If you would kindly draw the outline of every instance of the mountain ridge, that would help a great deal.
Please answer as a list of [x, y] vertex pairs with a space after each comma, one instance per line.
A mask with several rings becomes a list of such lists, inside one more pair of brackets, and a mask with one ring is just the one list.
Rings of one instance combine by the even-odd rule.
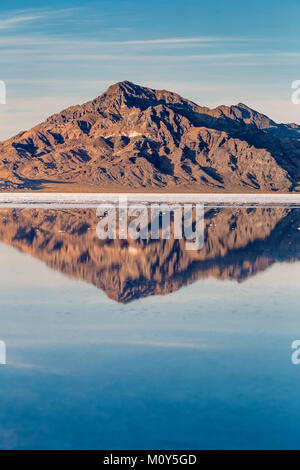
[[130, 190], [164, 190], [207, 192], [241, 192], [256, 191], [265, 192], [280, 191], [285, 192], [300, 191], [300, 127], [296, 124], [280, 124], [242, 103], [230, 106], [222, 105], [212, 109], [199, 105], [172, 92], [143, 87], [126, 80], [112, 85], [101, 95], [81, 105], [72, 106], [52, 116], [34, 127], [0, 143], [0, 190], [43, 190], [50, 184], [92, 186], [98, 192], [109, 187]]

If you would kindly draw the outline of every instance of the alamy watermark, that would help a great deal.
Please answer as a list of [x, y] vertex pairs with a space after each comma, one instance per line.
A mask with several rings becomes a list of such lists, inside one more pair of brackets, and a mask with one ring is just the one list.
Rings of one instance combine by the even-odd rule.
[[103, 204], [98, 206], [96, 213], [100, 220], [96, 228], [97, 237], [102, 240], [113, 239], [125, 239], [130, 238], [133, 240], [184, 239], [186, 250], [199, 250], [203, 247], [204, 241], [204, 204], [180, 203], [150, 203], [128, 204], [126, 196], [120, 196], [119, 200], [119, 204]]
[[292, 89], [296, 90], [292, 93], [291, 97], [292, 103], [296, 105], [300, 104], [300, 80], [294, 80], [292, 83]]
[[292, 364], [297, 365], [299, 365], [300, 363], [300, 340], [294, 340], [291, 345], [291, 348], [294, 350], [291, 356], [291, 360]]
[[6, 86], [5, 82], [0, 80], [0, 104], [6, 104]]
[[6, 345], [4, 341], [0, 340], [0, 365], [2, 365], [6, 364]]

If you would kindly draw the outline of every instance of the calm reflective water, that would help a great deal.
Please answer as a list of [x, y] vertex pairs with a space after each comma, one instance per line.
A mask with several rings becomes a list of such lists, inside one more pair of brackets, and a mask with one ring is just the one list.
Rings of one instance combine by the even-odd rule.
[[200, 251], [186, 251], [183, 240], [163, 240], [143, 241], [123, 240], [101, 241], [96, 236], [97, 219], [95, 210], [0, 210], [0, 339], [6, 342], [8, 364], [0, 366], [0, 449], [222, 449], [299, 448], [300, 414], [300, 367], [291, 363], [291, 341], [300, 338], [299, 288], [300, 284], [300, 209], [282, 208], [259, 208], [210, 208], [205, 211], [205, 245]]

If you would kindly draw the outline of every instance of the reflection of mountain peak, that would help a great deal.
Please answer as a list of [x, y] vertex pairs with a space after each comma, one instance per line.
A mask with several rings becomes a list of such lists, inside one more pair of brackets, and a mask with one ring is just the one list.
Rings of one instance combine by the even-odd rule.
[[105, 291], [108, 296], [116, 301], [125, 303], [141, 297], [171, 293], [186, 285], [197, 280], [213, 276], [219, 279], [231, 279], [239, 282], [265, 269], [276, 261], [292, 261], [299, 258], [300, 248], [299, 233], [296, 229], [300, 224], [300, 211], [296, 209], [273, 208], [235, 209], [208, 209], [205, 218], [205, 245], [200, 251], [189, 251], [185, 249], [185, 240], [158, 240], [146, 241], [120, 240], [100, 241], [96, 235], [96, 226], [99, 220], [93, 210], [1, 210], [0, 240], [5, 242], [43, 261], [51, 267], [67, 275], [84, 280]]

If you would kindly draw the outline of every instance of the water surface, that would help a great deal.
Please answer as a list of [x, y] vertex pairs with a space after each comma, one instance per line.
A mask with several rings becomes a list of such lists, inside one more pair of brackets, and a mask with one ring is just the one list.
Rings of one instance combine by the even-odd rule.
[[94, 209], [32, 210], [0, 209], [0, 337], [7, 345], [7, 364], [0, 366], [1, 391], [0, 449], [222, 449], [299, 448], [300, 393], [300, 367], [291, 363], [291, 342], [300, 337], [299, 298], [300, 276], [300, 209], [287, 207], [257, 208], [210, 208], [205, 211], [205, 245], [200, 251], [187, 251], [183, 240], [160, 240], [144, 241], [120, 240], [100, 241], [96, 235], [97, 218]]

